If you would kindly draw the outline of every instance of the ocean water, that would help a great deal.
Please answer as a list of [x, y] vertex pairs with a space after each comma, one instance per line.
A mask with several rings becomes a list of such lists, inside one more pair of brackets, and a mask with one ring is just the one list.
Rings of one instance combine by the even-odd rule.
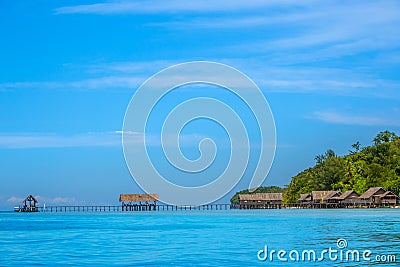
[[[120, 213], [38, 213], [34, 214], [0, 213], [0, 266], [372, 266], [377, 265], [376, 256], [387, 261], [381, 266], [400, 266], [400, 209], [382, 209], [356, 210], [243, 210], [197, 211], [142, 212]], [[344, 258], [340, 259], [340, 253], [344, 254], [349, 250], [357, 250], [361, 254], [370, 249], [369, 260], [352, 261], [350, 255], [348, 261]], [[321, 251], [329, 248], [338, 250], [330, 260], [326, 253], [323, 261], [318, 261]], [[304, 250], [314, 250], [317, 256], [315, 260], [301, 257]], [[270, 259], [271, 250], [282, 250], [286, 252], [279, 261], [275, 252]], [[262, 262], [266, 245], [268, 257]], [[337, 243], [337, 239], [346, 239], [340, 241], [340, 249]], [[296, 254], [295, 250], [300, 254], [297, 262]], [[333, 260], [335, 254], [339, 259]], [[290, 252], [293, 259], [288, 258]]]

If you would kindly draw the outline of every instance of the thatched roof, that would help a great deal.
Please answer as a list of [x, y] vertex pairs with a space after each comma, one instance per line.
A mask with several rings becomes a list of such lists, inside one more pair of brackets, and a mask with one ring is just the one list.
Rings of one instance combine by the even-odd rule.
[[375, 195], [380, 195], [385, 193], [385, 190], [381, 187], [371, 187], [373, 188], [369, 188], [365, 193], [360, 196], [361, 199], [367, 199]]
[[314, 201], [317, 200], [322, 200], [322, 199], [326, 200], [336, 196], [340, 196], [341, 193], [338, 191], [312, 191], [312, 198]]
[[392, 192], [390, 191], [386, 191], [384, 194], [380, 195], [380, 198], [400, 198]]
[[252, 194], [239, 194], [239, 200], [244, 201], [281, 201], [283, 200], [283, 196], [282, 193], [256, 193]]
[[120, 194], [119, 202], [139, 202], [154, 201], [158, 201], [158, 194]]
[[339, 200], [344, 200], [351, 197], [353, 198], [357, 198], [360, 196], [353, 190], [349, 190], [347, 191], [341, 195], [336, 198]]
[[299, 197], [298, 201], [306, 201], [311, 200], [311, 194], [307, 193], [305, 194], [300, 194], [300, 199]]

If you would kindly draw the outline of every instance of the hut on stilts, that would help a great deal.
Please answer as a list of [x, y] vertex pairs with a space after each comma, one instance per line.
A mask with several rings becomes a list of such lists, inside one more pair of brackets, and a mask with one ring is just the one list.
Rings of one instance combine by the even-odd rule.
[[156, 207], [158, 199], [158, 194], [120, 194], [120, 196], [119, 201], [122, 202], [122, 211], [137, 211], [156, 210]]
[[17, 207], [14, 208], [14, 211], [17, 212], [38, 212], [38, 202], [36, 198], [31, 195], [28, 196], [28, 197], [24, 199], [21, 206]]

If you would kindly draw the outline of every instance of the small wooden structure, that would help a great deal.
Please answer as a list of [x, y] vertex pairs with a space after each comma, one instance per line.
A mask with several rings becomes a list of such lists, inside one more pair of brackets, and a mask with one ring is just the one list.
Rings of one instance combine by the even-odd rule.
[[254, 193], [252, 194], [239, 194], [239, 208], [242, 209], [269, 209], [280, 208], [282, 207], [283, 197], [282, 193]]
[[34, 196], [30, 195], [28, 197], [24, 199], [23, 204], [22, 206], [14, 208], [14, 211], [17, 212], [38, 212], [38, 205], [37, 207], [38, 202]]
[[337, 203], [337, 201], [336, 197], [338, 197], [342, 194], [341, 193], [340, 191], [312, 191], [311, 197], [312, 195], [312, 200], [313, 204], [332, 203]]
[[286, 204], [285, 207], [306, 208], [346, 208], [367, 207], [371, 208], [385, 206], [395, 207], [399, 201], [399, 197], [395, 194], [393, 192], [384, 190], [382, 187], [374, 187], [369, 189], [363, 194], [361, 196], [357, 194], [354, 190], [349, 190], [343, 193], [343, 194], [339, 191], [314, 191], [310, 194], [300, 194], [300, 198], [299, 198], [297, 203], [290, 204]]
[[130, 211], [149, 210], [156, 210], [156, 204], [158, 200], [158, 194], [120, 194], [120, 196], [119, 201], [122, 202], [122, 211]]
[[337, 197], [336, 198], [338, 202], [338, 203], [346, 205], [351, 204], [355, 205], [359, 203], [360, 202], [359, 195], [353, 190], [348, 190], [341, 195]]
[[367, 206], [378, 206], [382, 204], [382, 200], [381, 196], [385, 194], [387, 192], [381, 187], [374, 187], [370, 188], [363, 194], [359, 197], [360, 199], [360, 204]]
[[300, 194], [300, 198], [298, 200], [299, 203], [302, 204], [310, 204], [312, 200], [312, 195], [308, 193], [304, 194]]
[[380, 201], [382, 205], [392, 206], [397, 204], [399, 197], [392, 192], [390, 191], [386, 191], [385, 193], [380, 196]]

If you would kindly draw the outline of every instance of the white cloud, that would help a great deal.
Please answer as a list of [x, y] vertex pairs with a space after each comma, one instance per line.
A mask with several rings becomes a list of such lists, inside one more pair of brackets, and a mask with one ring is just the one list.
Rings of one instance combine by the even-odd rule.
[[37, 82], [9, 82], [0, 84], [0, 91], [10, 91], [14, 89], [28, 89], [32, 88], [37, 89], [49, 89], [82, 90], [105, 89], [112, 89], [121, 88], [130, 89], [137, 88], [145, 79], [145, 77], [119, 76], [104, 76], [100, 77], [87, 79], [76, 81], [55, 81], [51, 82], [47, 81]]
[[218, 28], [222, 29], [235, 28], [235, 29], [240, 28], [253, 27], [264, 26], [273, 23], [271, 19], [263, 16], [252, 16], [248, 17], [226, 18], [198, 18], [189, 20], [161, 22], [155, 23], [148, 23], [147, 26], [172, 27], [175, 29], [180, 28], [184, 30], [190, 26], [192, 29], [193, 27], [200, 28]]
[[80, 65], [78, 64], [67, 64], [65, 67], [70, 70], [81, 73], [84, 73], [91, 78], [83, 78], [78, 80], [66, 81], [44, 81], [8, 82], [0, 83], [0, 92], [9, 92], [18, 89], [46, 89], [69, 90], [76, 90], [80, 91], [89, 90], [118, 89], [135, 89], [143, 83], [147, 79], [163, 69], [182, 62], [177, 60], [155, 60], [153, 61], [136, 61], [114, 62], [99, 64]]
[[116, 134], [121, 134], [132, 135], [136, 135], [141, 136], [144, 134], [140, 132], [128, 131], [123, 132], [125, 131], [115, 131]]
[[[51, 197], [35, 196], [35, 197], [42, 206], [42, 204], [51, 205], [75, 205], [82, 204], [82, 202], [73, 197], [63, 197], [59, 196], [55, 197]], [[23, 200], [25, 199], [25, 197], [13, 196], [12, 196], [7, 199], [6, 203], [10, 205], [21, 205]]]
[[75, 197], [63, 197], [59, 196], [55, 197], [47, 197], [37, 196], [36, 198], [40, 204], [53, 205], [73, 205], [82, 204], [82, 202], [77, 200]]
[[387, 116], [383, 117], [367, 116], [363, 115], [359, 115], [340, 113], [336, 112], [318, 111], [313, 114], [313, 118], [329, 123], [336, 124], [352, 125], [371, 126], [400, 126], [400, 117], [388, 118]]
[[[265, 27], [265, 33], [278, 31], [285, 28], [285, 33], [277, 37], [273, 35], [263, 34], [256, 39], [248, 42], [244, 41], [232, 45], [228, 50], [235, 52], [244, 51], [257, 54], [268, 54], [270, 58], [276, 57], [276, 63], [287, 64], [318, 62], [345, 56], [350, 56], [370, 51], [385, 51], [400, 47], [400, 34], [397, 26], [400, 22], [400, 4], [396, 1], [374, 1], [352, 2], [345, 5], [335, 1], [325, 2], [299, 9], [293, 8], [279, 14], [266, 11], [265, 20], [257, 19], [252, 22]], [[221, 27], [218, 22], [214, 22], [216, 28]], [[235, 25], [234, 18], [230, 24]], [[211, 27], [212, 23], [204, 25]], [[209, 18], [202, 18], [205, 22]], [[251, 21], [248, 16], [245, 20]], [[224, 21], [223, 17], [220, 22]]]
[[[276, 64], [271, 66], [264, 62], [264, 58], [256, 59], [230, 58], [217, 58], [212, 60], [230, 65], [238, 69], [251, 78], [264, 92], [285, 93], [311, 93], [366, 97], [391, 98], [400, 98], [400, 82], [382, 79], [367, 68], [358, 68], [354, 67], [350, 69], [290, 66], [282, 67]], [[66, 82], [17, 82], [0, 84], [0, 90], [35, 89], [80, 90], [111, 90], [119, 88], [134, 90], [155, 73], [179, 62], [170, 60], [161, 61], [133, 62], [112, 62], [108, 64], [99, 64], [76, 67], [87, 71], [105, 75], [106, 76]], [[176, 84], [180, 83], [186, 74], [181, 72], [181, 75], [170, 76], [170, 80], [176, 80]], [[214, 78], [218, 77], [219, 73], [213, 73]], [[233, 78], [228, 80], [234, 82]]]
[[151, 61], [134, 61], [112, 62], [100, 64], [95, 64], [83, 66], [77, 66], [83, 68], [86, 72], [91, 73], [102, 73], [107, 75], [114, 74], [130, 74], [136, 77], [141, 77], [151, 75], [163, 69], [171, 66], [177, 64], [184, 62], [185, 60], [155, 60]]
[[12, 196], [13, 197], [9, 197], [6, 202], [9, 204], [13, 204], [13, 205], [17, 204], [21, 204], [21, 203], [25, 198], [18, 197]]
[[[192, 27], [205, 28], [229, 28], [236, 29], [239, 27], [255, 27], [262, 26], [266, 27], [283, 26], [291, 26], [299, 31], [292, 31], [301, 34], [289, 38], [278, 40], [276, 46], [288, 46], [299, 45], [303, 46], [312, 45], [335, 41], [345, 38], [353, 37], [355, 33], [368, 34], [372, 29], [374, 33], [381, 33], [383, 36], [382, 26], [391, 26], [391, 31], [398, 31], [394, 23], [399, 21], [399, 4], [394, 1], [390, 1], [378, 2], [374, 1], [352, 2], [345, 5], [337, 1], [322, 2], [308, 1], [297, 2], [269, 1], [265, 1], [257, 3], [260, 5], [252, 5], [245, 2], [239, 3], [236, 2], [228, 4], [218, 5], [213, 4], [211, 8], [214, 12], [225, 11], [231, 9], [239, 11], [236, 13], [229, 13], [229, 16], [210, 16], [208, 11], [196, 18], [150, 23], [146, 25], [174, 27], [182, 27], [182, 29], [191, 29]], [[287, 33], [292, 33], [289, 28]], [[177, 9], [177, 11], [186, 11]]]
[[[399, 92], [400, 84], [394, 81], [379, 79], [363, 68], [359, 69], [355, 68], [350, 69], [331, 68], [293, 67], [286, 67], [268, 66], [263, 58], [257, 60], [240, 58], [217, 58], [209, 60], [227, 64], [238, 69], [247, 75], [257, 83], [263, 91], [269, 92], [286, 93], [318, 93], [338, 95], [346, 95], [367, 97], [392, 98], [400, 98]], [[165, 61], [133, 62], [116, 62], [105, 64], [88, 66], [87, 68], [106, 73], [113, 72], [131, 73], [134, 75], [150, 76], [162, 69], [181, 62], [176, 61], [164, 60]], [[169, 79], [176, 79], [177, 83], [183, 78], [178, 76]], [[191, 60], [183, 60], [182, 62], [187, 61]]]
[[300, 67], [296, 66], [290, 67], [271, 67], [263, 65], [261, 61], [260, 62], [248, 61], [247, 64], [243, 61], [232, 61], [232, 65], [237, 67], [254, 80], [257, 85], [265, 92], [284, 93], [308, 93], [347, 96], [382, 98], [400, 99], [400, 83], [396, 81], [381, 79], [374, 74], [364, 68], [341, 69], [337, 68], [307, 67]]
[[[400, 98], [399, 92], [400, 86], [399, 82], [388, 80], [384, 80], [374, 76], [374, 74], [364, 68], [341, 69], [337, 68], [284, 67], [271, 67], [267, 65], [261, 60], [234, 58], [229, 59], [225, 58], [215, 59], [215, 60], [232, 66], [238, 69], [247, 75], [257, 83], [264, 92], [289, 93], [319, 93], [337, 95], [345, 95], [367, 97], [392, 98]], [[126, 74], [131, 73], [131, 76], [107, 76], [68, 82], [22, 82], [6, 83], [0, 84], [0, 89], [14, 90], [21, 89], [46, 89], [69, 90], [110, 90], [118, 88], [131, 89], [137, 88], [148, 78], [162, 69], [176, 63], [171, 61], [149, 61], [147, 62], [112, 62], [107, 64], [83, 66], [82, 68], [95, 71], [106, 75], [111, 74]], [[170, 80], [175, 79], [177, 85], [184, 78], [185, 72], [180, 75], [171, 76]], [[214, 78], [218, 77], [218, 73], [214, 73], [215, 77], [209, 77]], [[232, 77], [231, 82], [235, 81]]]
[[151, 1], [133, 1], [105, 2], [85, 5], [67, 6], [58, 8], [55, 10], [55, 14], [98, 14], [102, 15], [109, 14], [134, 14], [183, 13], [199, 13], [222, 12], [228, 11], [233, 12], [242, 12], [245, 10], [255, 10], [262, 8], [281, 6], [300, 6], [315, 2], [313, 1], [303, 1], [301, 2], [293, 0], [271, 0], [267, 1], [263, 0], [238, 1], [228, 0], [215, 1], [207, 0], [190, 1], [178, 0], [171, 0], [167, 1], [159, 0], [155, 0]]
[[[123, 131], [115, 131], [111, 132], [102, 132], [71, 135], [70, 136], [53, 134], [15, 133], [0, 133], [0, 149], [23, 149], [46, 148], [86, 147], [122, 147], [122, 136]], [[125, 141], [132, 145], [143, 145], [144, 134], [140, 132], [126, 131], [125, 134], [130, 136]], [[146, 135], [146, 146], [161, 146], [161, 138], [158, 134], [150, 133]], [[189, 142], [194, 137], [191, 135], [182, 135], [178, 136], [183, 140], [187, 140], [182, 145], [193, 145], [197, 146], [197, 143]], [[168, 146], [176, 143], [174, 142], [170, 143], [165, 143], [164, 145]], [[174, 139], [171, 137], [167, 138], [168, 140], [175, 140], [176, 136], [173, 136]]]
[[[233, 43], [228, 47], [213, 47], [214, 51], [227, 52], [225, 51], [241, 52], [246, 51], [250, 53], [263, 54], [268, 53], [270, 58], [276, 58], [277, 63], [303, 63], [316, 62], [358, 54], [365, 52], [386, 50], [400, 47], [400, 35], [397, 26], [400, 22], [400, 5], [398, 1], [363, 1], [351, 2], [344, 5], [339, 1], [260, 1], [191, 1], [191, 2], [176, 0], [168, 1], [156, 0], [148, 2], [136, 1], [109, 2], [63, 7], [56, 9], [57, 14], [79, 13], [92, 14], [142, 14], [157, 13], [161, 14], [172, 13], [196, 13], [196, 16], [182, 17], [179, 21], [172, 17], [168, 17], [163, 21], [151, 22], [143, 22], [147, 25], [172, 27], [175, 29], [190, 30], [194, 27], [203, 28], [230, 28], [235, 31], [239, 27], [263, 27], [264, 35], [260, 32], [257, 39], [247, 42], [241, 39], [239, 43]], [[283, 31], [285, 34], [268, 34]], [[128, 70], [136, 66], [124, 66]], [[221, 13], [215, 16], [214, 12]]]
[[77, 147], [110, 147], [114, 146], [116, 147], [121, 146], [121, 136], [113, 132], [101, 132], [99, 133], [92, 133], [72, 135], [68, 136], [64, 135], [48, 134], [20, 133], [0, 133], [0, 148], [13, 149], [40, 148], [54, 148]]

